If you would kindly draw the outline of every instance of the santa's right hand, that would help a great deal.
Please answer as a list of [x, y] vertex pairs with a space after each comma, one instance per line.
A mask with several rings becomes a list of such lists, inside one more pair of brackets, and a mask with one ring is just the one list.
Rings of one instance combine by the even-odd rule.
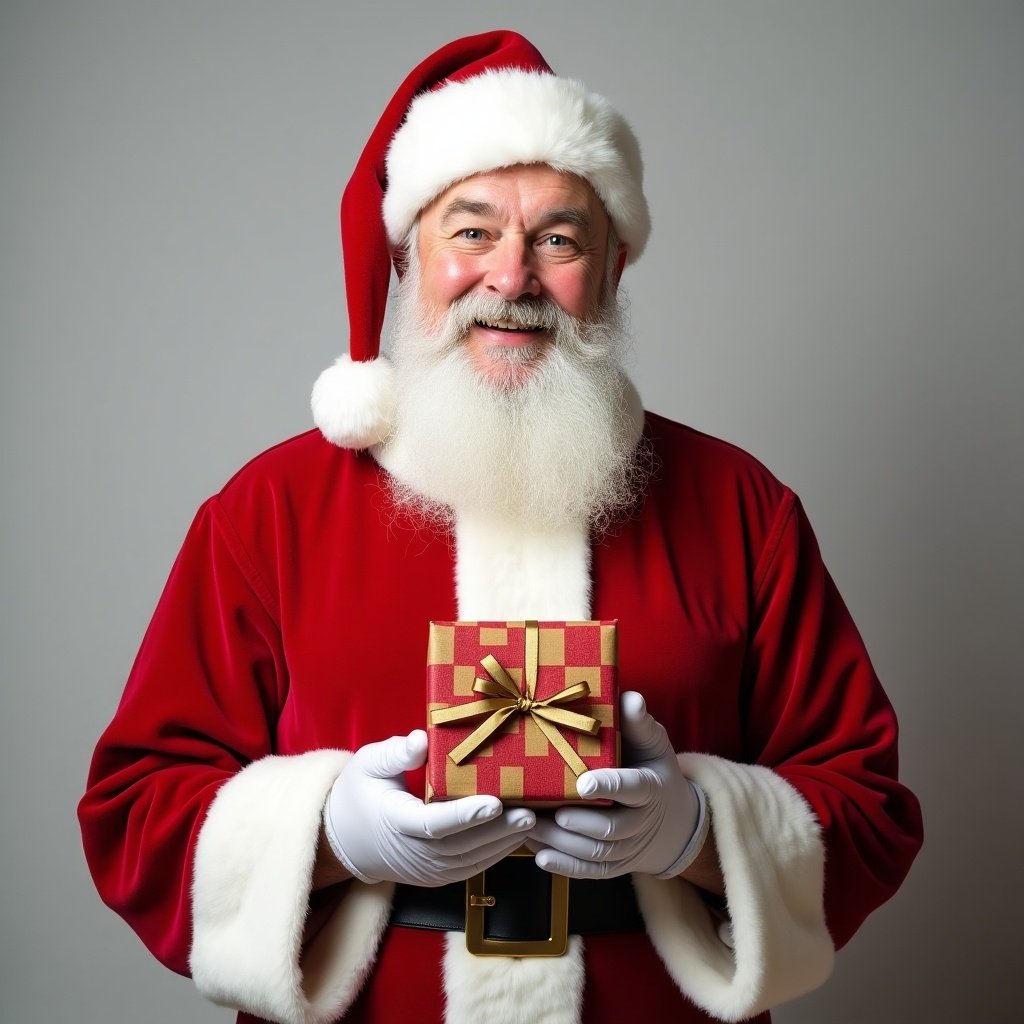
[[524, 836], [535, 824], [534, 812], [524, 808], [505, 809], [495, 796], [473, 796], [427, 804], [408, 792], [402, 779], [404, 772], [424, 765], [428, 741], [424, 731], [416, 730], [409, 734], [366, 745], [358, 749], [333, 785], [324, 808], [324, 829], [334, 855], [354, 876], [367, 883], [391, 881], [423, 886], [438, 886], [466, 879], [498, 862], [523, 844]]

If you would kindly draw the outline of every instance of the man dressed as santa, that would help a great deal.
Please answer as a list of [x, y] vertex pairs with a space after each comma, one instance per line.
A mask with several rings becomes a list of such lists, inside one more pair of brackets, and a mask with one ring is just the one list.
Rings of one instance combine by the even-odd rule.
[[[917, 802], [897, 781], [896, 722], [795, 495], [742, 450], [647, 412], [620, 367], [625, 325], [617, 297], [620, 274], [641, 255], [650, 229], [636, 138], [608, 101], [553, 73], [530, 42], [511, 32], [495, 32], [456, 41], [427, 58], [404, 82], [369, 140], [341, 203], [351, 349], [314, 386], [314, 430], [259, 455], [200, 509], [172, 571], [114, 718], [98, 744], [80, 814], [86, 851], [99, 891], [162, 960], [245, 1020], [321, 1024], [333, 1021], [562, 1022], [767, 1020], [769, 1007], [808, 991], [828, 977], [834, 952], [901, 883], [921, 842]], [[582, 802], [553, 811], [506, 806], [492, 794], [423, 802], [425, 633], [430, 620], [502, 621], [618, 619], [623, 767], [585, 771], [576, 783]], [[466, 881], [484, 870], [509, 917], [501, 955], [479, 956], [466, 947]], [[569, 877], [568, 944], [562, 956], [529, 956], [531, 931], [553, 903], [552, 877]], [[401, 275], [384, 356], [379, 353], [392, 261]]]

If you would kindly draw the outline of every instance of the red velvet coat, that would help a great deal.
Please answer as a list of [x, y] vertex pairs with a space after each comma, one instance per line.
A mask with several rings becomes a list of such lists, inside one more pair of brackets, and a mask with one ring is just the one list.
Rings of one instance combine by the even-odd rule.
[[[424, 661], [428, 620], [457, 618], [452, 540], [412, 529], [390, 509], [385, 475], [371, 456], [336, 448], [312, 431], [261, 454], [201, 507], [185, 541], [138, 655], [117, 713], [98, 744], [80, 812], [86, 854], [100, 893], [167, 966], [186, 974], [193, 927], [190, 901], [195, 843], [211, 803], [224, 782], [266, 755], [295, 755], [322, 748], [349, 749], [424, 725]], [[825, 851], [824, 904], [828, 930], [837, 947], [899, 886], [919, 846], [921, 829], [917, 803], [897, 780], [897, 725], [854, 625], [821, 559], [814, 536], [797, 498], [748, 455], [722, 442], [649, 414], [646, 427], [660, 465], [638, 514], [592, 546], [592, 616], [620, 620], [620, 686], [641, 691], [679, 750], [713, 754], [741, 765], [765, 765], [803, 797], [820, 824]], [[587, 940], [586, 1020], [622, 1020], [622, 1004], [653, 1021], [671, 1007], [676, 1020], [709, 1019], [681, 995], [649, 944], [612, 936]], [[441, 936], [392, 928], [385, 935], [369, 979], [346, 1019], [439, 1018]], [[632, 981], [623, 991], [613, 987], [627, 957]]]

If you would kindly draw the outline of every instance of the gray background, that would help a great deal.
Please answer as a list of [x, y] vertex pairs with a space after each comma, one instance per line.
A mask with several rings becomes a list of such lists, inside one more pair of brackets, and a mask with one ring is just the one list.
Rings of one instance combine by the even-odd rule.
[[424, 54], [455, 36], [495, 27], [515, 27], [534, 38], [553, 66], [615, 99], [644, 142], [655, 231], [647, 255], [625, 279], [633, 301], [636, 381], [649, 406], [749, 448], [799, 491], [903, 722], [903, 772], [925, 803], [927, 842], [906, 886], [848, 946], [828, 987], [776, 1014], [780, 1022], [1007, 1021], [1021, 962], [1021, 698], [1024, 303], [1024, 12], [1020, 3], [960, 2], [587, 3], [441, 4], [49, 2], [4, 3], [0, 16], [2, 417], [3, 671], [0, 1022], [228, 1021], [231, 1014], [205, 1005], [187, 982], [164, 971], [95, 896], [84, 865], [74, 816], [93, 742], [110, 717], [153, 605], [195, 507], [253, 453], [308, 426], [307, 393], [316, 373], [346, 346], [335, 205], [361, 145], [397, 83]]

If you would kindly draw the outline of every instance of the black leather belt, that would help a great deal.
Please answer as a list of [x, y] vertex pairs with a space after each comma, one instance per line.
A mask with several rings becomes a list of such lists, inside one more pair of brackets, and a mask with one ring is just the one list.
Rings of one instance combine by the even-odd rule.
[[390, 923], [398, 926], [447, 931], [467, 931], [467, 948], [479, 955], [526, 956], [556, 956], [564, 953], [568, 934], [584, 935], [645, 930], [629, 875], [605, 880], [571, 880], [549, 874], [536, 867], [532, 855], [513, 855], [467, 882], [431, 888], [398, 884], [394, 893]]

